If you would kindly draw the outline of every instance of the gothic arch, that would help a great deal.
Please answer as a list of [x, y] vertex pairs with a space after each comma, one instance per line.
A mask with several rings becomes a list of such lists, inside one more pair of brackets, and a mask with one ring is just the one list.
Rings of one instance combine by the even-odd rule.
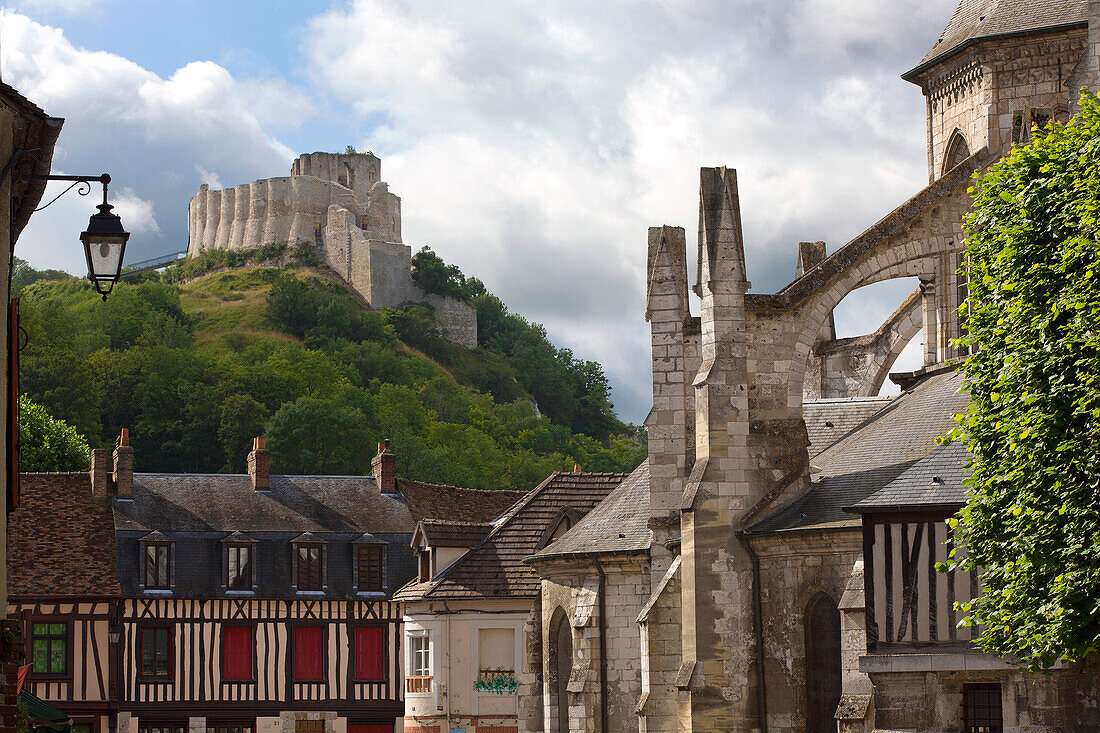
[[567, 687], [572, 669], [573, 655], [572, 629], [568, 614], [559, 606], [553, 613], [549, 626], [547, 639], [548, 647], [548, 673], [546, 681], [549, 702], [548, 729], [552, 733], [569, 733], [568, 709], [569, 705]]
[[941, 172], [941, 176], [949, 172], [970, 157], [970, 149], [965, 137], [959, 129], [955, 128], [948, 140], [945, 150]]
[[839, 608], [829, 595], [821, 592], [814, 595], [805, 607], [804, 620], [805, 652], [806, 702], [805, 712], [807, 733], [831, 733], [837, 730], [835, 715], [842, 689], [841, 646], [841, 623]]

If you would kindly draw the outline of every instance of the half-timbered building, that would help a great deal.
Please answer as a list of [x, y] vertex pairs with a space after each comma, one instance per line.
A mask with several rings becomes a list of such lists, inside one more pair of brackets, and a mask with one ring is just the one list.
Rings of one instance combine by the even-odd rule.
[[118, 696], [117, 642], [121, 616], [121, 592], [117, 574], [112, 512], [108, 497], [93, 497], [88, 473], [22, 473], [20, 505], [10, 514], [7, 541], [9, 585], [9, 615], [20, 624], [29, 671], [23, 688], [72, 716], [74, 733], [106, 733], [114, 728]]
[[137, 733], [173, 732], [197, 725], [213, 733], [276, 729], [284, 731], [345, 728], [360, 733], [391, 730], [403, 710], [400, 659], [400, 611], [389, 595], [414, 572], [409, 543], [414, 523], [391, 470], [394, 454], [382, 448], [376, 476], [270, 476], [268, 454], [259, 438], [248, 459], [249, 475], [134, 474], [132, 448], [122, 444], [113, 455], [112, 495], [122, 599], [119, 728]]

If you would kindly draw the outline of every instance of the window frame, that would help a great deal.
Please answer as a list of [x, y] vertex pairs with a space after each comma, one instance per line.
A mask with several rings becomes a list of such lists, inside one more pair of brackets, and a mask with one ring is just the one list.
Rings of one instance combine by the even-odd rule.
[[254, 718], [240, 720], [234, 719], [207, 719], [206, 728], [206, 733], [216, 733], [220, 729], [239, 728], [246, 733], [256, 733], [256, 722]]
[[[140, 542], [141, 586], [145, 591], [169, 591], [173, 590], [174, 571], [174, 543], [170, 541], [158, 539]], [[166, 585], [154, 584], [149, 583], [149, 574], [148, 553], [150, 548], [162, 548], [166, 550], [166, 561], [165, 559], [167, 581]], [[159, 561], [153, 564], [159, 570]]]
[[[222, 684], [245, 684], [257, 682], [258, 672], [258, 661], [256, 637], [257, 622], [231, 622], [223, 623], [219, 632], [220, 642], [220, 676]], [[226, 639], [225, 630], [230, 628], [248, 628], [251, 632], [251, 643], [250, 647], [251, 659], [250, 666], [252, 675], [248, 678], [226, 678], [225, 673], [225, 647]], [[224, 725], [236, 725], [243, 724], [236, 721], [217, 721]]]
[[1001, 733], [1004, 729], [1004, 718], [1003, 689], [1001, 683], [993, 683], [963, 683], [962, 688], [962, 717], [960, 729], [963, 733], [969, 733], [975, 729], [972, 717], [973, 712], [971, 708], [973, 703], [970, 696], [971, 693], [997, 691], [997, 703], [996, 708], [1000, 715], [1000, 718], [995, 729], [992, 733]]
[[[326, 568], [325, 543], [309, 541], [293, 542], [294, 574], [294, 587], [297, 593], [325, 593], [327, 586], [325, 575]], [[317, 587], [302, 587], [302, 561], [301, 554], [303, 550], [316, 549], [318, 553]]]
[[[256, 543], [245, 541], [232, 541], [224, 543], [223, 562], [224, 567], [223, 578], [223, 583], [227, 592], [235, 593], [254, 592], [256, 588]], [[234, 587], [231, 582], [230, 573], [230, 558], [232, 553], [237, 552], [238, 577], [239, 577], [240, 559], [240, 550], [248, 551], [248, 578], [243, 587]]]
[[423, 583], [430, 582], [432, 578], [432, 567], [431, 549], [428, 547], [424, 547], [417, 551], [417, 574], [419, 583]]
[[[350, 635], [350, 654], [349, 673], [352, 683], [383, 683], [389, 680], [390, 643], [388, 631], [392, 625], [384, 622], [358, 622], [349, 625]], [[358, 647], [357, 643], [359, 630], [367, 628], [377, 628], [381, 630], [382, 640], [382, 676], [378, 678], [361, 678], [357, 677]]]
[[[355, 586], [358, 593], [386, 593], [386, 554], [387, 544], [379, 542], [361, 542], [354, 545]], [[377, 587], [372, 587], [364, 581], [363, 572], [363, 552], [378, 552], [378, 579]]]
[[[329, 624], [307, 621], [298, 623], [288, 624], [290, 652], [290, 663], [289, 678], [292, 683], [315, 684], [327, 683], [328, 679], [329, 653]], [[302, 628], [321, 628], [321, 643], [322, 673], [320, 678], [297, 678], [297, 664], [298, 646], [297, 631]]]
[[[26, 657], [30, 662], [30, 668], [27, 678], [39, 680], [70, 680], [73, 676], [74, 661], [73, 650], [73, 632], [72, 623], [64, 617], [50, 616], [28, 618], [28, 628], [27, 640], [25, 644]], [[35, 672], [33, 658], [34, 643], [36, 636], [34, 632], [35, 624], [62, 624], [65, 630], [64, 636], [48, 633], [41, 636], [47, 640], [47, 668], [49, 664], [51, 645], [50, 640], [57, 640], [64, 639], [65, 649], [65, 672]]]
[[[425, 633], [406, 636], [409, 640], [409, 676], [417, 677], [434, 676], [432, 672], [432, 646], [430, 633]], [[426, 673], [418, 672], [418, 669], [416, 660], [417, 652], [414, 648], [414, 643], [422, 640], [425, 646], [423, 651], [426, 658]]]
[[149, 722], [139, 719], [138, 724], [139, 733], [153, 733], [153, 731], [163, 731], [167, 729], [173, 733], [188, 733], [188, 721], [166, 720], [162, 721], [154, 720]]
[[[137, 681], [141, 683], [155, 684], [172, 683], [175, 678], [175, 645], [174, 624], [170, 622], [151, 622], [139, 624], [137, 631], [136, 658], [137, 665], [136, 675]], [[167, 635], [167, 671], [165, 675], [149, 674], [144, 673], [144, 644], [145, 634], [149, 631], [164, 631]]]

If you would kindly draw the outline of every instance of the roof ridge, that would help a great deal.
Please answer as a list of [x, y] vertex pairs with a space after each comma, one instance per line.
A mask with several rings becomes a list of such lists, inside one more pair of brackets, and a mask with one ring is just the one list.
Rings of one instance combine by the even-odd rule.
[[413, 479], [398, 477], [398, 487], [400, 490], [400, 484], [403, 483], [411, 484], [433, 488], [449, 489], [490, 494], [522, 494], [523, 490], [503, 489], [482, 489], [466, 487], [462, 487], [445, 484], [440, 484]]

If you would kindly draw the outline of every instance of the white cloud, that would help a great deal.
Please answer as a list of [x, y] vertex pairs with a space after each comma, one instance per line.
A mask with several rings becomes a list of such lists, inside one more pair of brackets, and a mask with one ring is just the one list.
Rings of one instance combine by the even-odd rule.
[[[268, 81], [235, 78], [224, 68], [207, 60], [188, 63], [165, 78], [119, 55], [75, 47], [60, 29], [41, 24], [17, 12], [0, 9], [0, 41], [3, 79], [52, 115], [66, 118], [54, 159], [54, 168], [76, 173], [111, 173], [111, 199], [132, 234], [126, 258], [134, 261], [185, 248], [187, 202], [202, 182], [221, 176], [232, 184], [286, 172], [294, 153], [270, 134], [267, 127], [299, 125], [313, 108], [307, 96], [280, 80]], [[69, 196], [33, 217], [18, 244], [29, 262], [80, 271], [83, 266], [80, 252], [62, 245], [86, 227], [89, 205], [81, 201], [68, 202]]]
[[45, 13], [62, 13], [68, 15], [79, 15], [104, 4], [102, 0], [19, 0], [12, 4], [14, 8], [30, 12]]
[[[955, 0], [872, 3], [859, 0], [603, 3], [578, 6], [558, 0], [536, 3], [484, 2], [472, 13], [469, 5], [437, 0], [413, 4], [387, 0], [357, 0], [314, 19], [305, 46], [316, 81], [363, 113], [383, 113], [386, 122], [360, 142], [384, 157], [384, 175], [403, 198], [406, 243], [432, 245], [444, 258], [479, 276], [514, 309], [546, 324], [552, 335], [583, 356], [604, 362], [630, 419], [641, 419], [649, 405], [648, 344], [642, 312], [646, 226], [678, 223], [694, 234], [699, 166], [727, 164], [738, 169], [751, 277], [758, 292], [780, 288], [792, 276], [796, 241], [826, 238], [835, 249], [924, 185], [924, 106], [920, 91], [897, 77], [922, 56], [954, 8]], [[886, 315], [897, 305], [887, 293], [874, 295]]]

